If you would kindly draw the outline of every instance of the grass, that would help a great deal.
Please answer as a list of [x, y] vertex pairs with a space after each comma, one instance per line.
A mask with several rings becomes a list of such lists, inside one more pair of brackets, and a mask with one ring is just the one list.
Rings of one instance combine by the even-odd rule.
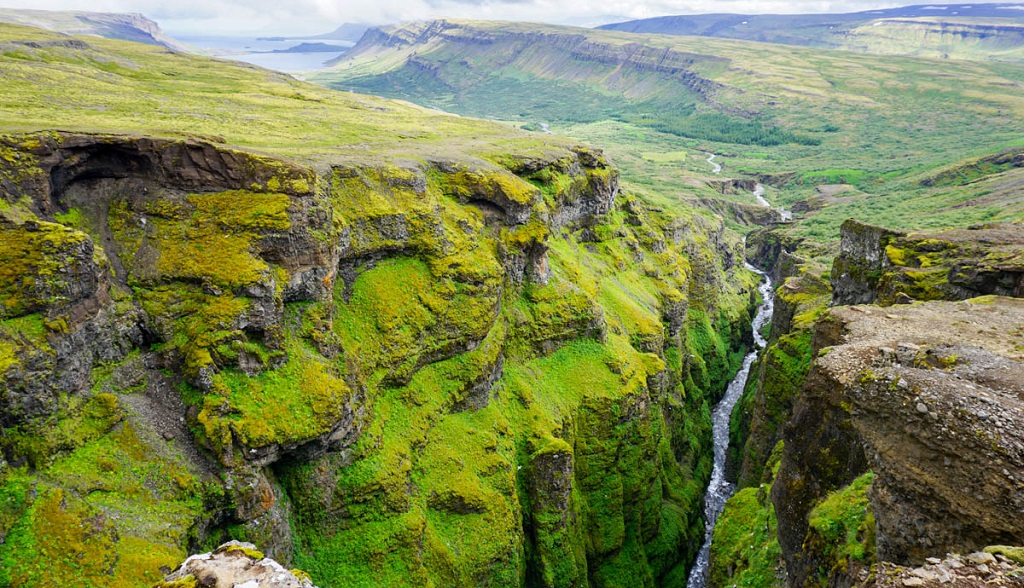
[[7, 538], [0, 552], [6, 564], [0, 571], [0, 581], [13, 586], [45, 586], [69, 584], [91, 587], [126, 587], [153, 583], [161, 578], [160, 566], [175, 566], [185, 554], [183, 548], [191, 522], [203, 512], [203, 500], [197, 478], [179, 463], [144, 443], [126, 422], [96, 438], [83, 437], [85, 443], [29, 476], [25, 468], [6, 470], [0, 480], [1, 494], [10, 497], [4, 531]]
[[[716, 39], [641, 35], [553, 26], [450, 21], [445, 36], [421, 37], [416, 44], [358, 48], [334, 68], [310, 78], [327, 86], [381, 93], [463, 113], [496, 118], [517, 126], [549, 123], [552, 130], [602, 145], [622, 169], [624, 181], [647, 200], [677, 210], [701, 197], [722, 197], [707, 186], [710, 169], [703, 152], [717, 153], [727, 175], [786, 178], [771, 198], [787, 205], [814, 196], [816, 185], [845, 183], [858, 187], [863, 196], [851, 202], [839, 202], [797, 220], [792, 232], [820, 246], [835, 242], [842, 219], [852, 216], [877, 224], [907, 228], [934, 228], [1024, 218], [1024, 209], [998, 168], [974, 170], [974, 182], [923, 187], [918, 175], [999, 151], [1018, 142], [1024, 126], [1024, 104], [1017, 89], [1024, 78], [1016, 68], [995, 62], [939, 60], [901, 56], [881, 56]], [[696, 84], [681, 86], [678, 76], [604, 57], [626, 47], [638, 42], [656, 55], [676, 55]], [[584, 37], [590, 44], [585, 51], [559, 52], [558, 43], [573, 44]], [[483, 49], [472, 41], [500, 34]], [[754, 203], [749, 195], [726, 196]]]
[[64, 35], [5, 23], [0, 26], [0, 42], [20, 48], [0, 56], [5, 85], [0, 104], [0, 131], [14, 133], [53, 129], [88, 132], [141, 133], [171, 137], [202, 137], [240, 147], [317, 163], [343, 157], [351, 161], [379, 162], [386, 156], [425, 157], [438, 152], [473, 154], [503, 153], [509, 151], [545, 153], [566, 145], [563, 139], [533, 135], [483, 121], [457, 117], [388, 100], [329, 91], [268, 70], [181, 53], [170, 53], [165, 48], [92, 37], [85, 40], [89, 48], [83, 51], [59, 46], [32, 47], [21, 42], [67, 39]]

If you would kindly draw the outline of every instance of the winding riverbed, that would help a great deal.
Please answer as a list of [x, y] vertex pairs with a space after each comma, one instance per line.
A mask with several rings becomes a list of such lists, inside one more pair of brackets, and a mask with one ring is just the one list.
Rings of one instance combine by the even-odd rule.
[[705, 160], [713, 166], [712, 173], [719, 174], [722, 169], [721, 165], [713, 161], [717, 155], [712, 153], [708, 153], [708, 158]]
[[[771, 208], [771, 205], [763, 196], [766, 187], [759, 183], [755, 187], [753, 194], [760, 205]], [[788, 221], [792, 220], [792, 213], [781, 207], [777, 209], [780, 214], [781, 219], [784, 221]]]
[[774, 297], [771, 281], [767, 275], [746, 263], [747, 268], [759, 274], [765, 279], [759, 287], [763, 300], [752, 323], [755, 348], [744, 357], [741, 368], [729, 385], [725, 394], [715, 407], [712, 413], [714, 446], [714, 463], [711, 481], [706, 492], [704, 514], [706, 525], [705, 539], [688, 580], [688, 588], [705, 588], [712, 534], [718, 517], [722, 511], [725, 503], [735, 490], [735, 485], [727, 481], [724, 474], [726, 452], [729, 441], [729, 424], [731, 413], [743, 391], [748, 374], [759, 350], [765, 348], [766, 342], [760, 332], [770, 319], [773, 311]]

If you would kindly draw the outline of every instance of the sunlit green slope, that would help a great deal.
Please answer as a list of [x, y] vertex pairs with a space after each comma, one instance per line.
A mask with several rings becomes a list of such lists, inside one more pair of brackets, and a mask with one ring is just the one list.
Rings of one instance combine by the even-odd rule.
[[[989, 190], [988, 183], [1012, 184], [1013, 165], [974, 178], [978, 181], [941, 185], [922, 183], [925, 175], [1020, 145], [1024, 122], [1024, 73], [1016, 65], [873, 55], [711, 38], [658, 36], [541, 25], [447, 21], [436, 21], [381, 29], [368, 35], [330, 70], [311, 79], [332, 87], [380, 93], [464, 113], [498, 118], [536, 130], [542, 122], [557, 132], [599, 140], [620, 163], [626, 180], [662, 195], [706, 196], [712, 174], [704, 152], [716, 153], [726, 176], [746, 176], [768, 184], [768, 200], [789, 204], [804, 200], [838, 207], [832, 211], [806, 212], [807, 223], [797, 230], [820, 241], [834, 241], [842, 218], [852, 214], [883, 225], [943, 226], [1019, 217], [1024, 210], [1012, 191]], [[834, 199], [834, 183], [856, 188]], [[736, 193], [726, 198], [754, 200]]]
[[701, 496], [711, 470], [710, 409], [743, 356], [756, 277], [743, 268], [740, 238], [710, 214], [678, 209], [670, 215], [619, 189], [619, 172], [599, 150], [563, 139], [378, 98], [331, 91], [258, 68], [112, 40], [75, 38], [4, 25], [0, 35], [0, 384], [0, 586], [150, 586], [186, 555], [232, 537], [252, 541], [268, 555], [309, 571], [319, 586], [682, 586], [702, 534]]

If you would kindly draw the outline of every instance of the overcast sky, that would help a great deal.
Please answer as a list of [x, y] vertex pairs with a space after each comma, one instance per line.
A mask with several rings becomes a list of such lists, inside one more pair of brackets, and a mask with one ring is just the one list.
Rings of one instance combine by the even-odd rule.
[[589, 25], [607, 21], [608, 14], [632, 19], [666, 15], [723, 12], [763, 13], [848, 12], [920, 3], [919, 1], [891, 2], [880, 0], [723, 0], [711, 1], [689, 0], [88, 0], [0, 0], [1, 7], [61, 10], [83, 10], [107, 12], [139, 12], [158, 22], [164, 30], [172, 34], [313, 34], [327, 32], [346, 22], [389, 23], [437, 17], [451, 17], [556, 22]]

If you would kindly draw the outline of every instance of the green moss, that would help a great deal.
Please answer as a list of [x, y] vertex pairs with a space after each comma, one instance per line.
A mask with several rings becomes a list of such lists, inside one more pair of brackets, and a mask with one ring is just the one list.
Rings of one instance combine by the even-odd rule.
[[283, 348], [289, 358], [281, 367], [266, 370], [251, 377], [231, 368], [219, 373], [214, 378], [211, 393], [204, 398], [197, 418], [206, 439], [215, 449], [222, 450], [231, 443], [232, 433], [247, 447], [259, 447], [276, 443], [297, 443], [307, 441], [326, 432], [342, 418], [344, 409], [351, 401], [352, 392], [334, 368], [315, 352], [303, 346], [292, 334], [288, 334]]
[[38, 495], [22, 512], [0, 550], [0, 555], [9, 565], [4, 565], [5, 580], [13, 586], [38, 587], [58, 585], [72, 585], [88, 587], [128, 587], [154, 583], [161, 578], [160, 567], [176, 565], [185, 555], [181, 547], [192, 523], [202, 510], [202, 500], [195, 495], [197, 480], [180, 464], [161, 455], [139, 438], [131, 427], [126, 425], [73, 451], [37, 473], [33, 484]]
[[463, 168], [451, 173], [446, 173], [442, 175], [441, 191], [464, 202], [474, 199], [482, 199], [499, 204], [506, 200], [520, 205], [529, 206], [535, 203], [539, 196], [539, 190], [527, 182], [503, 170], [472, 170]]
[[265, 557], [263, 553], [257, 550], [238, 545], [230, 545], [224, 550], [226, 553], [239, 552], [251, 559], [256, 560], [261, 560]]
[[16, 563], [7, 559], [11, 586], [45, 586], [68, 585], [94, 586], [105, 578], [115, 566], [115, 537], [109, 524], [95, 509], [67, 496], [63, 490], [57, 488], [45, 492], [34, 503], [28, 518], [21, 527], [15, 529], [11, 541], [22, 548], [15, 553]]
[[743, 449], [736, 453], [734, 459], [744, 464], [744, 477], [739, 482], [741, 487], [754, 486], [762, 481], [766, 461], [771, 450], [781, 438], [783, 426], [790, 418], [795, 400], [801, 389], [811, 365], [812, 355], [811, 341], [812, 332], [799, 330], [781, 337], [767, 348], [752, 370], [758, 377], [748, 380], [748, 384], [730, 421], [730, 447]]
[[187, 199], [195, 209], [188, 222], [168, 222], [162, 219], [153, 219], [154, 233], [150, 240], [158, 245], [159, 255], [155, 270], [167, 278], [208, 280], [219, 286], [233, 288], [256, 282], [269, 267], [251, 251], [253, 231], [288, 229], [289, 223], [286, 212], [289, 202], [288, 196], [281, 194], [260, 194], [238, 191], [213, 194], [193, 195]]
[[64, 453], [70, 452], [102, 436], [124, 418], [124, 412], [118, 406], [117, 398], [111, 394], [98, 394], [86, 400], [76, 397], [64, 400], [56, 413], [44, 422], [28, 423], [6, 429], [0, 444], [7, 456], [25, 460], [34, 468], [42, 468]]
[[87, 226], [87, 222], [81, 210], [73, 207], [69, 209], [66, 213], [54, 213], [54, 220], [59, 223], [69, 227], [70, 228], [85, 231]]
[[457, 336], [466, 340], [480, 340], [485, 336], [495, 317], [498, 291], [491, 264], [475, 268], [485, 281], [463, 282], [457, 272], [471, 272], [471, 267], [460, 264], [434, 267], [449, 274], [437, 276], [429, 265], [420, 259], [399, 258], [385, 261], [360, 275], [352, 286], [352, 294], [346, 304], [341, 288], [343, 284], [336, 285], [336, 306], [334, 328], [347, 352], [358, 358], [362, 372], [368, 375], [382, 369], [393, 371], [393, 377], [405, 381], [418, 366], [418, 358], [424, 354], [435, 353], [444, 348], [446, 340]]
[[87, 238], [85, 234], [55, 223], [40, 222], [29, 225], [0, 227], [0, 319], [22, 315], [47, 305], [65, 301], [63, 292], [68, 286], [65, 281], [71, 270], [83, 262], [78, 255], [78, 250]]
[[814, 552], [823, 564], [820, 582], [823, 586], [827, 584], [829, 576], [835, 571], [846, 571], [854, 561], [866, 567], [875, 562], [875, 522], [867, 497], [867, 491], [874, 479], [874, 473], [868, 472], [855, 480], [847, 486], [830, 494], [810, 512], [808, 519], [809, 526], [808, 537], [805, 541], [805, 549]]
[[0, 340], [0, 377], [11, 367], [19, 364], [19, 360], [15, 354], [17, 347], [11, 342]]
[[753, 588], [783, 587], [784, 567], [776, 534], [776, 519], [773, 505], [768, 497], [769, 484], [742, 489], [728, 500], [722, 513], [718, 519], [713, 536], [708, 581], [708, 586], [732, 586]]
[[147, 289], [138, 289], [137, 294], [142, 308], [156, 321], [156, 325], [169, 344], [181, 352], [184, 357], [185, 374], [193, 377], [205, 368], [228, 365], [231, 358], [217, 355], [217, 350], [236, 342], [244, 342], [248, 339], [238, 326], [239, 317], [247, 310], [249, 302], [244, 298], [227, 295], [210, 295], [193, 285], [181, 283], [170, 283]]
[[1020, 565], [1024, 565], [1024, 547], [1014, 546], [1004, 546], [998, 545], [996, 546], [989, 546], [984, 549], [985, 552], [997, 555], [1001, 555]]

